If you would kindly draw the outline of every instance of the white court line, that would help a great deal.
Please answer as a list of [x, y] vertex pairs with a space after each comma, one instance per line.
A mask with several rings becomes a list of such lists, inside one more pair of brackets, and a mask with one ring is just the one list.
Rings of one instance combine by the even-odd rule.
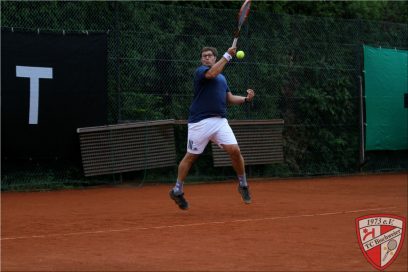
[[398, 208], [393, 206], [391, 207], [383, 207], [377, 208], [365, 209], [346, 211], [330, 212], [314, 214], [293, 215], [287, 216], [267, 217], [263, 218], [247, 219], [239, 219], [227, 221], [218, 221], [186, 224], [168, 225], [149, 227], [139, 227], [133, 228], [113, 229], [107, 230], [91, 231], [77, 232], [56, 234], [34, 235], [30, 236], [10, 237], [5, 237], [0, 239], [1, 241], [8, 240], [28, 239], [33, 238], [49, 238], [54, 237], [73, 236], [78, 235], [97, 234], [106, 233], [121, 232], [141, 230], [146, 230], [163, 229], [170, 228], [189, 227], [220, 224], [235, 223], [251, 222], [273, 220], [281, 220], [294, 218], [309, 217], [325, 216], [345, 214], [372, 211]]

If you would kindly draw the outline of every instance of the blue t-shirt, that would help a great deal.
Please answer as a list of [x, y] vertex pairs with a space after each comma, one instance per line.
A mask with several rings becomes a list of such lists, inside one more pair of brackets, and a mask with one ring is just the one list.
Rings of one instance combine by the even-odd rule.
[[227, 84], [226, 78], [221, 74], [216, 77], [212, 79], [205, 79], [205, 73], [211, 68], [203, 65], [196, 69], [195, 73], [194, 82], [194, 97], [192, 103], [190, 107], [190, 112], [188, 122], [191, 123], [195, 123], [207, 118], [218, 116], [226, 118], [227, 113], [227, 92], [230, 91]]

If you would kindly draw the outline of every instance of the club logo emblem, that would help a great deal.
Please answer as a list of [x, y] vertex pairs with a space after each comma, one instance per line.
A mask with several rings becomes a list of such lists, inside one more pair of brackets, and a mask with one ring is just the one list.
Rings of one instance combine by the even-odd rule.
[[357, 218], [355, 221], [358, 241], [360, 247], [366, 259], [378, 270], [383, 270], [393, 263], [397, 257], [402, 247], [405, 235], [406, 225], [406, 220], [404, 217], [387, 214], [380, 214], [378, 215], [369, 215]]

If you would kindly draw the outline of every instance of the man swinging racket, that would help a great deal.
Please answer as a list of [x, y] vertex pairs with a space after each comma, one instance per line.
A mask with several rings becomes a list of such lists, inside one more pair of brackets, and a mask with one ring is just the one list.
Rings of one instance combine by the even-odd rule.
[[246, 204], [251, 203], [251, 198], [245, 172], [244, 160], [242, 156], [235, 136], [226, 118], [227, 112], [227, 103], [237, 105], [252, 101], [255, 94], [252, 89], [247, 89], [247, 97], [241, 96], [233, 95], [229, 89], [226, 79], [221, 73], [227, 64], [236, 53], [236, 47], [231, 47], [217, 62], [217, 52], [216, 48], [210, 47], [204, 47], [201, 51], [200, 57], [202, 65], [196, 69], [194, 80], [194, 97], [190, 109], [188, 121], [188, 129], [187, 152], [178, 167], [178, 175], [176, 184], [173, 189], [169, 192], [170, 198], [173, 199], [180, 209], [188, 209], [189, 205], [184, 197], [183, 186], [184, 181], [190, 169], [193, 164], [204, 150], [209, 141], [216, 143], [228, 153], [231, 159], [233, 167], [238, 177], [239, 182], [238, 191]]

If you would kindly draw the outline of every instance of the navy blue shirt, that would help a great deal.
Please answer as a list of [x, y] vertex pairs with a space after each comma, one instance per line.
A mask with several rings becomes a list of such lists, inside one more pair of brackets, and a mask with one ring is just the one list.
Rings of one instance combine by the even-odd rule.
[[227, 113], [227, 92], [230, 91], [227, 84], [226, 78], [221, 74], [212, 79], [205, 79], [205, 73], [211, 68], [203, 65], [196, 69], [195, 73], [194, 82], [194, 97], [190, 109], [188, 123], [195, 123], [207, 118], [218, 116], [226, 118]]

